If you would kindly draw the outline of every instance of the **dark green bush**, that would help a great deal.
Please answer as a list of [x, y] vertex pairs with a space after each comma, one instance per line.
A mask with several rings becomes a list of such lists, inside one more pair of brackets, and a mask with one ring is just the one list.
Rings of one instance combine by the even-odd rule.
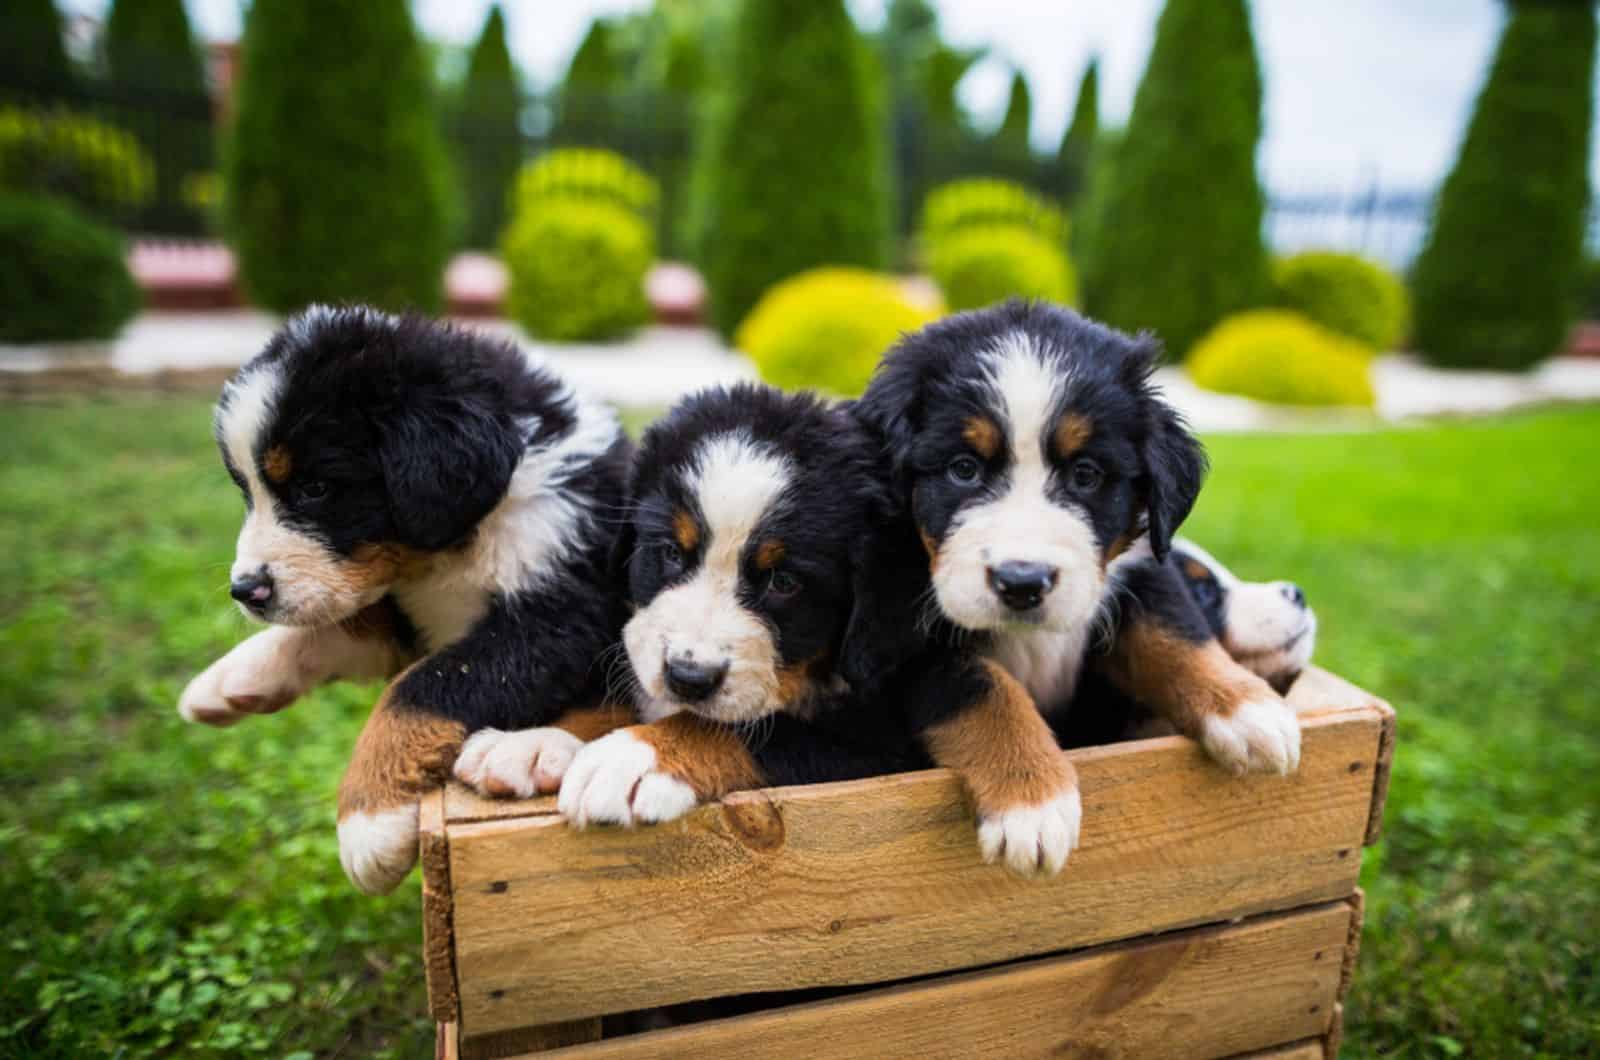
[[480, 36], [471, 53], [454, 123], [456, 153], [461, 189], [466, 198], [465, 243], [475, 247], [493, 246], [506, 222], [508, 197], [523, 153], [519, 120], [522, 98], [513, 61], [507, 47], [503, 12], [498, 4], [491, 9]]
[[1026, 80], [1019, 70], [1013, 74], [1008, 101], [1002, 122], [996, 134], [996, 141], [1009, 151], [1021, 155], [1030, 153], [1031, 97]]
[[443, 268], [448, 252], [451, 195], [445, 153], [436, 119], [431, 79], [404, 0], [372, 0], [359, 4], [329, 4], [314, 0], [254, 0], [246, 26], [234, 132], [225, 167], [225, 209], [243, 286], [257, 303], [286, 312], [312, 301], [364, 301], [390, 308], [438, 309], [441, 301]]
[[1268, 263], [1262, 239], [1263, 196], [1254, 164], [1261, 127], [1261, 83], [1245, 0], [1169, 0], [1158, 23], [1150, 60], [1137, 92], [1116, 165], [1116, 177], [1107, 187], [1091, 232], [1085, 233], [1082, 265], [1085, 304], [1091, 314], [1125, 330], [1152, 329], [1161, 337], [1170, 356], [1179, 357], [1208, 329], [1229, 314], [1265, 303], [1269, 293]]
[[1032, 230], [1014, 225], [996, 225], [968, 229], [944, 239], [932, 249], [929, 259], [930, 271], [951, 311], [981, 308], [1012, 297], [1039, 299], [1065, 304], [1076, 303], [1076, 278], [1061, 245]]
[[1306, 251], [1274, 262], [1272, 270], [1277, 304], [1300, 313], [1324, 327], [1357, 340], [1380, 352], [1394, 350], [1405, 337], [1409, 316], [1407, 293], [1401, 280], [1382, 265], [1353, 254], [1328, 251]]
[[842, 0], [775, 0], [741, 5], [721, 83], [728, 86], [697, 146], [696, 173], [698, 257], [709, 286], [709, 320], [725, 335], [730, 334], [765, 290], [789, 275], [824, 264], [882, 267], [888, 255], [891, 201], [884, 113], [864, 50]]
[[1061, 173], [1061, 189], [1064, 199], [1070, 204], [1080, 195], [1086, 184], [1093, 150], [1098, 133], [1098, 58], [1091, 58], [1082, 76], [1074, 109], [1058, 151], [1057, 163]]
[[64, 203], [38, 197], [0, 194], [0, 342], [16, 343], [109, 338], [137, 311], [141, 297], [125, 261], [123, 244], [117, 233], [85, 218]]
[[154, 193], [155, 167], [149, 155], [132, 135], [116, 127], [64, 110], [26, 110], [14, 107], [0, 107], [0, 191], [54, 196], [68, 199], [93, 212], [121, 213], [148, 203]]
[[559, 341], [612, 339], [647, 321], [650, 315], [643, 282], [655, 255], [651, 230], [639, 217], [609, 202], [554, 197], [517, 213], [507, 231], [501, 248], [510, 277], [506, 301], [507, 312], [535, 337]]
[[72, 88], [76, 78], [65, 53], [60, 16], [52, 0], [8, 0], [0, 14], [0, 63], [17, 82], [37, 92], [48, 95]]
[[1596, 30], [1592, 3], [1526, 2], [1510, 3], [1510, 16], [1455, 164], [1436, 201], [1429, 235], [1411, 274], [1415, 312], [1414, 341], [1421, 354], [1438, 364], [1462, 367], [1523, 368], [1557, 351], [1575, 314], [1571, 294], [1581, 260], [1589, 185], [1592, 85]]

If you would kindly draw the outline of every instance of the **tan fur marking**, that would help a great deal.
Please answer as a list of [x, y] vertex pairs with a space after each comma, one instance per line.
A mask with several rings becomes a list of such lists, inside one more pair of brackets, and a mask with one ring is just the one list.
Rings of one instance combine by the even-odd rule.
[[817, 674], [825, 668], [827, 662], [825, 654], [811, 659], [788, 665], [781, 665], [777, 668], [778, 686], [778, 697], [781, 703], [788, 705], [800, 704], [814, 695], [818, 685]]
[[1076, 785], [1076, 773], [1024, 687], [1001, 667], [989, 660], [982, 660], [991, 682], [990, 692], [949, 719], [929, 728], [924, 736], [935, 763], [958, 772], [972, 793], [980, 813], [993, 813], [1015, 806], [1040, 804]]
[[396, 688], [409, 668], [385, 692], [362, 730], [338, 792], [338, 816], [341, 821], [354, 812], [376, 812], [401, 806], [444, 784], [467, 733], [462, 725], [397, 701]]
[[289, 476], [292, 469], [292, 462], [289, 452], [283, 446], [274, 446], [265, 453], [263, 461], [263, 469], [266, 476], [269, 480], [277, 484], [285, 482]]
[[556, 718], [552, 725], [567, 732], [585, 742], [590, 742], [614, 730], [633, 723], [636, 719], [633, 711], [625, 705], [604, 703], [595, 707], [569, 709]]
[[1132, 545], [1132, 539], [1128, 534], [1123, 534], [1114, 539], [1107, 548], [1101, 564], [1103, 570], [1113, 560], [1125, 552]]
[[1189, 578], [1197, 580], [1204, 580], [1209, 577], [1210, 573], [1206, 566], [1193, 558], [1185, 561], [1183, 569], [1185, 573]]
[[937, 570], [939, 558], [937, 542], [924, 530], [919, 527], [918, 533], [923, 546], [929, 557], [931, 572]]
[[730, 792], [763, 786], [764, 779], [752, 757], [734, 730], [687, 713], [678, 713], [655, 723], [627, 728], [627, 733], [655, 748], [657, 759], [656, 770], [673, 776], [689, 785], [702, 801], [714, 800]]
[[785, 544], [777, 538], [770, 538], [763, 541], [758, 547], [755, 557], [758, 569], [771, 570], [781, 563], [786, 554]]
[[691, 553], [698, 547], [700, 536], [699, 527], [693, 516], [686, 511], [680, 509], [674, 512], [673, 521], [673, 530], [675, 541], [684, 553]]
[[397, 643], [401, 619], [393, 603], [386, 599], [368, 606], [338, 623], [339, 630], [354, 639], [363, 640], [381, 640]]
[[1069, 413], [1060, 420], [1055, 431], [1054, 440], [1058, 456], [1062, 458], [1070, 457], [1087, 443], [1093, 432], [1093, 421], [1088, 417], [1078, 413]]
[[1134, 620], [1120, 632], [1103, 665], [1108, 677], [1121, 689], [1170, 720], [1183, 734], [1198, 738], [1206, 716], [1230, 717], [1245, 702], [1274, 698], [1268, 683], [1233, 660], [1214, 638], [1195, 644], [1145, 618]]
[[962, 437], [984, 460], [991, 460], [999, 451], [1002, 439], [999, 429], [990, 418], [975, 415], [965, 421]]

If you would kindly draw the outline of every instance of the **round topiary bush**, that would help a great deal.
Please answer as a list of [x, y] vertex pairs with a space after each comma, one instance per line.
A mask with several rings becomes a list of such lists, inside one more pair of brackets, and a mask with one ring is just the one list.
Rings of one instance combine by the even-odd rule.
[[613, 204], [557, 196], [519, 211], [503, 237], [502, 254], [510, 276], [505, 308], [527, 331], [540, 338], [561, 341], [608, 339], [625, 333], [650, 318], [643, 280], [654, 258], [652, 231], [639, 217]]
[[1371, 407], [1375, 401], [1370, 378], [1369, 351], [1358, 343], [1320, 327], [1300, 314], [1284, 310], [1255, 310], [1228, 317], [1195, 344], [1185, 365], [1190, 375], [1201, 387], [1279, 404]]
[[29, 196], [0, 195], [0, 342], [13, 343], [110, 338], [138, 309], [141, 296], [125, 261], [123, 243], [116, 233], [80, 215], [64, 203]]
[[1405, 337], [1410, 305], [1403, 282], [1381, 265], [1356, 255], [1329, 251], [1307, 251], [1276, 261], [1272, 268], [1277, 304], [1305, 315], [1319, 325], [1359, 341], [1379, 351], [1393, 350]]
[[919, 235], [930, 256], [944, 240], [970, 229], [1006, 224], [1030, 229], [1054, 244], [1065, 244], [1068, 224], [1060, 209], [1022, 185], [995, 178], [972, 178], [947, 183], [929, 192], [924, 204]]
[[155, 168], [150, 156], [132, 135], [111, 125], [63, 110], [38, 111], [6, 106], [0, 109], [0, 189], [10, 192], [66, 197], [90, 210], [115, 213], [135, 209], [148, 203], [154, 190]]
[[1068, 304], [1076, 303], [1076, 277], [1067, 258], [1059, 245], [1028, 229], [1012, 225], [997, 225], [969, 229], [941, 240], [930, 251], [929, 268], [951, 311], [980, 308], [1013, 297], [1033, 298]]
[[734, 344], [752, 358], [766, 381], [782, 387], [810, 387], [843, 396], [856, 396], [864, 389], [882, 354], [904, 333], [915, 330], [940, 315], [938, 307], [921, 306], [911, 300], [893, 278], [863, 269], [827, 267], [801, 273], [768, 289], [736, 331]]
[[518, 209], [529, 208], [556, 196], [609, 203], [632, 213], [653, 226], [660, 199], [659, 185], [651, 176], [619, 154], [602, 149], [562, 148], [545, 152], [521, 168], [515, 182], [515, 204]]

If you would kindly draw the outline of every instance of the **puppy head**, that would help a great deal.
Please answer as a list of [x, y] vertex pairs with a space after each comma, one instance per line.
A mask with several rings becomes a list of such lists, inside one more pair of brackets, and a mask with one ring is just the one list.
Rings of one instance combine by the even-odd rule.
[[1149, 385], [1157, 351], [1152, 341], [1129, 338], [1055, 306], [1015, 303], [946, 318], [904, 339], [886, 358], [857, 408], [887, 444], [899, 489], [926, 551], [934, 598], [945, 619], [966, 630], [1038, 629], [1063, 632], [1081, 629], [1098, 611], [1108, 563], [1143, 537], [1159, 558], [1194, 502], [1205, 465], [1198, 443]]
[[846, 414], [807, 395], [788, 395], [759, 386], [707, 390], [686, 400], [645, 433], [634, 465], [631, 521], [617, 541], [616, 563], [625, 577], [634, 611], [623, 638], [648, 718], [686, 710], [720, 722], [749, 722], [783, 710], [802, 712], [828, 687], [850, 612], [855, 564], [879, 490], [872, 443]]
[[314, 308], [293, 319], [226, 384], [215, 412], [215, 432], [224, 463], [244, 497], [246, 512], [231, 573], [232, 593], [248, 616], [289, 625], [319, 625], [339, 621], [381, 598], [392, 583], [427, 555], [459, 544], [503, 495], [524, 443], [522, 427], [502, 412], [494, 391], [514, 351], [420, 319], [398, 318], [368, 310]]
[[1289, 582], [1245, 582], [1194, 543], [1182, 539], [1173, 546], [1173, 558], [1189, 590], [1222, 645], [1237, 662], [1261, 676], [1282, 693], [1311, 661], [1318, 623], [1299, 586]]

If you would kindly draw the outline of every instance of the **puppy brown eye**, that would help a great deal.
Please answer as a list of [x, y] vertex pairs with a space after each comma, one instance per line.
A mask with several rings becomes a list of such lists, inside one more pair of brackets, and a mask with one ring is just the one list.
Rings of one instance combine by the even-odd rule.
[[770, 594], [779, 598], [785, 598], [792, 597], [800, 591], [802, 584], [798, 577], [787, 571], [779, 569], [772, 572], [768, 588]]
[[300, 483], [297, 488], [298, 495], [303, 500], [309, 502], [316, 502], [325, 499], [328, 494], [328, 486], [324, 481], [312, 479]]
[[978, 482], [982, 472], [982, 467], [977, 459], [969, 455], [963, 455], [955, 458], [949, 465], [947, 470], [950, 478], [959, 485], [969, 486]]
[[682, 550], [675, 544], [668, 543], [662, 545], [660, 549], [660, 559], [664, 573], [671, 575], [683, 570], [685, 559]]
[[1071, 485], [1076, 491], [1088, 493], [1097, 490], [1103, 482], [1104, 474], [1101, 468], [1091, 460], [1083, 459], [1075, 463], [1071, 471]]

